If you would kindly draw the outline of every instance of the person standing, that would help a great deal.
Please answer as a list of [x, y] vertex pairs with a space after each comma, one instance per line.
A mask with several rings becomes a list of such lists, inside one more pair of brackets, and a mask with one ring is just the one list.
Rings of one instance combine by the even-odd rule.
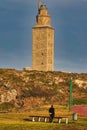
[[53, 119], [55, 115], [55, 110], [52, 104], [51, 107], [49, 109], [49, 114], [50, 116], [49, 121], [52, 122], [53, 122]]

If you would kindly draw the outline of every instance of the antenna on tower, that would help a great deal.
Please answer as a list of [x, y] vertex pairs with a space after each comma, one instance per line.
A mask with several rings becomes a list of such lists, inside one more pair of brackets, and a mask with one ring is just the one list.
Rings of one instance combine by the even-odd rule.
[[40, 8], [40, 0], [38, 0], [38, 11]]

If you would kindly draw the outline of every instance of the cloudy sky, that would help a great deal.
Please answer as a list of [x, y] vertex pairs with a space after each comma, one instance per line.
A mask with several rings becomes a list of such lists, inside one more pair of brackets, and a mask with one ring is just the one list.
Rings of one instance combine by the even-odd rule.
[[[55, 29], [55, 70], [60, 71], [74, 72], [81, 73], [87, 73], [87, 0], [42, 0], [40, 1], [45, 3], [48, 9], [49, 14], [51, 15], [51, 24]], [[27, 66], [32, 66], [32, 26], [34, 26], [35, 25], [36, 17], [38, 11], [37, 10], [38, 0], [0, 0], [0, 68], [9, 68], [22, 69]]]

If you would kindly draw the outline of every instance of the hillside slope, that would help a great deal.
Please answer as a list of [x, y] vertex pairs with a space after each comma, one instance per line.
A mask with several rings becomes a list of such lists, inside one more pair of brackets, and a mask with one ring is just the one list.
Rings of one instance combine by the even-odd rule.
[[21, 71], [13, 69], [0, 69], [0, 111], [5, 110], [11, 111], [16, 110], [23, 110], [27, 111], [32, 108], [37, 107], [41, 106], [40, 105], [53, 103], [56, 104], [64, 104], [68, 105], [69, 99], [69, 93], [70, 77], [72, 77], [73, 81], [73, 103], [76, 104], [86, 104], [87, 102], [87, 95], [86, 97], [87, 91], [87, 74], [68, 73], [64, 72], [53, 71], [53, 72], [34, 71], [25, 71], [23, 70]]

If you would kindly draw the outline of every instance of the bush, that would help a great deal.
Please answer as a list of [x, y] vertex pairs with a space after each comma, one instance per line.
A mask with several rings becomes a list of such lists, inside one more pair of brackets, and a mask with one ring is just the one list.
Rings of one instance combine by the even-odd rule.
[[0, 105], [0, 111], [9, 111], [14, 107], [14, 103], [12, 102], [5, 102], [1, 104]]
[[76, 105], [87, 104], [87, 99], [86, 98], [83, 98], [79, 99], [75, 99], [73, 100], [73, 104]]
[[0, 74], [3, 74], [4, 72], [4, 70], [0, 69]]

